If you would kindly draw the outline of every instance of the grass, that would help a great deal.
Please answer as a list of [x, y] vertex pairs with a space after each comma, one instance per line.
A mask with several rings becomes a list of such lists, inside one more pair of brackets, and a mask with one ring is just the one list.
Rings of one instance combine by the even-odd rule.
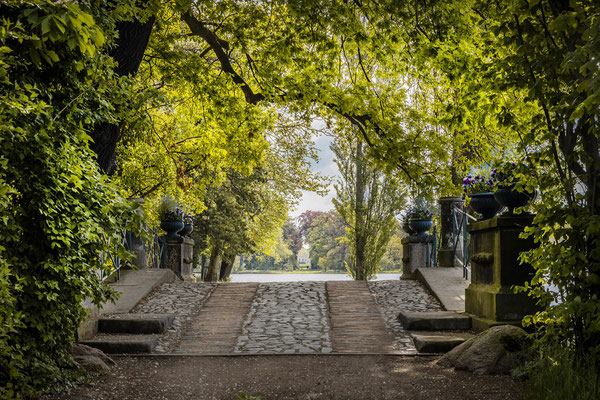
[[598, 363], [594, 361], [591, 355], [587, 355], [584, 359], [576, 362], [566, 350], [549, 349], [539, 360], [529, 365], [525, 371], [527, 378], [527, 386], [523, 394], [525, 400], [536, 400], [540, 399], [549, 400], [595, 400], [600, 399], [600, 378], [598, 374]]

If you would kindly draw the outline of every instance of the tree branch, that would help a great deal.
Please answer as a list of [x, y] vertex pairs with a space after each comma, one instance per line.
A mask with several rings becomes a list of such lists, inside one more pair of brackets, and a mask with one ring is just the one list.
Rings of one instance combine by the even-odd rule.
[[247, 102], [251, 104], [256, 104], [265, 99], [261, 93], [255, 93], [245, 81], [234, 69], [226, 52], [229, 46], [226, 49], [224, 46], [227, 42], [220, 39], [200, 21], [197, 20], [189, 11], [182, 15], [183, 21], [187, 24], [193, 34], [202, 37], [209, 45], [218, 59], [221, 65], [221, 69], [225, 72], [231, 75], [233, 81], [239, 85], [245, 96]]

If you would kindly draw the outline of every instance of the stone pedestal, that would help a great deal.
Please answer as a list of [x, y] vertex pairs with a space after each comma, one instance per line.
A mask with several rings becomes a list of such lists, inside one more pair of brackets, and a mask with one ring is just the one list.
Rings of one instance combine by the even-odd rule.
[[[440, 244], [438, 252], [438, 267], [454, 267], [454, 245], [455, 236], [459, 236], [462, 232], [454, 232], [453, 227], [453, 207], [456, 205], [463, 207], [464, 200], [460, 197], [450, 197], [443, 197], [438, 200], [440, 207], [440, 220], [441, 224], [440, 229]], [[457, 249], [458, 251], [462, 251], [462, 249]]]
[[429, 236], [409, 236], [401, 240], [403, 247], [403, 271], [401, 279], [416, 279], [415, 272], [417, 268], [422, 268], [426, 267], [426, 260], [428, 255], [430, 255], [433, 247]]
[[472, 280], [466, 291], [465, 311], [473, 315], [473, 329], [480, 331], [495, 325], [505, 324], [520, 325], [523, 317], [537, 311], [535, 301], [524, 293], [514, 293], [512, 286], [521, 285], [532, 278], [533, 270], [530, 265], [520, 265], [518, 259], [519, 254], [534, 247], [534, 242], [532, 238], [524, 239], [519, 238], [519, 234], [524, 231], [524, 227], [532, 223], [533, 215], [523, 216], [498, 216], [491, 219], [472, 223], [468, 227], [470, 238], [469, 251], [472, 268]]
[[133, 263], [137, 269], [148, 268], [148, 256], [146, 246], [142, 239], [131, 233], [130, 239], [131, 237], [131, 248], [134, 256]]
[[165, 264], [166, 268], [170, 269], [180, 278], [184, 280], [193, 280], [193, 250], [194, 240], [178, 236], [170, 236], [168, 235], [163, 237], [166, 241], [165, 246]]

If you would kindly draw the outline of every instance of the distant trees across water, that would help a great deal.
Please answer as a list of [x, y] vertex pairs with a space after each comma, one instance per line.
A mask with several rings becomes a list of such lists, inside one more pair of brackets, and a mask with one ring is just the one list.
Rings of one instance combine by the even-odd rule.
[[[346, 273], [346, 264], [349, 260], [350, 250], [347, 245], [341, 240], [345, 235], [345, 225], [335, 209], [327, 212], [307, 210], [295, 220], [290, 218], [278, 236], [272, 254], [255, 254], [239, 257], [234, 264], [233, 272], [256, 271], [318, 271], [340, 273]], [[393, 271], [401, 269], [402, 261], [402, 249], [401, 240], [403, 233], [398, 225], [393, 233], [381, 262], [381, 271]]]

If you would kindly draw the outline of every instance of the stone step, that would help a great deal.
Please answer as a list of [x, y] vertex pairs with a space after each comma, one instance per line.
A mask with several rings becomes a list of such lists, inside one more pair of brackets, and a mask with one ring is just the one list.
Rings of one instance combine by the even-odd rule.
[[93, 338], [79, 343], [96, 348], [108, 354], [128, 354], [151, 353], [156, 346], [158, 341], [158, 335], [115, 335], [99, 334]]
[[137, 334], [143, 334], [164, 333], [170, 327], [174, 320], [174, 314], [139, 314], [128, 313], [124, 314], [115, 314], [103, 317], [98, 320], [98, 331], [101, 333], [114, 333]]
[[458, 331], [471, 329], [471, 316], [451, 311], [421, 312], [415, 312], [401, 311], [398, 316], [398, 320], [403, 324], [404, 328], [408, 330], [431, 331], [436, 331], [453, 330]]
[[416, 332], [414, 331], [409, 333], [413, 340], [415, 347], [419, 353], [446, 353], [475, 335], [465, 332], [433, 332], [429, 331], [425, 332]]

